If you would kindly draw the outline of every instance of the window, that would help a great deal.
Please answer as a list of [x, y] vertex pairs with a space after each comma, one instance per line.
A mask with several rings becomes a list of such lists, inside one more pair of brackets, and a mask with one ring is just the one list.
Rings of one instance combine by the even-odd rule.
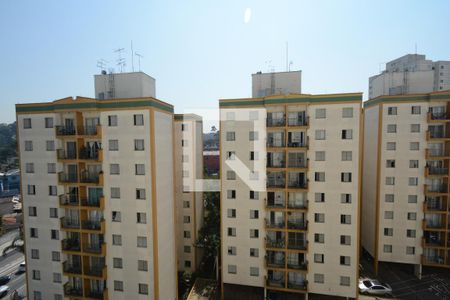
[[325, 202], [325, 193], [315, 193], [315, 202]]
[[30, 228], [30, 237], [33, 238], [38, 238], [38, 229], [36, 228]]
[[394, 215], [394, 212], [392, 211], [385, 211], [384, 214], [384, 219], [393, 219]]
[[410, 160], [409, 163], [409, 168], [418, 168], [419, 162], [418, 160]]
[[49, 211], [50, 218], [58, 218], [58, 209], [56, 208], [50, 208]]
[[395, 160], [386, 160], [386, 168], [395, 168]]
[[40, 280], [41, 276], [40, 275], [40, 271], [38, 270], [32, 270], [32, 279], [36, 280]]
[[315, 181], [318, 182], [324, 182], [325, 180], [325, 172], [315, 172]]
[[135, 114], [134, 117], [134, 125], [137, 126], [142, 126], [144, 125], [144, 121], [143, 114]]
[[394, 202], [394, 194], [385, 194], [385, 202], [389, 202], [390, 203]]
[[147, 238], [142, 236], [138, 236], [137, 239], [137, 247], [142, 248], [147, 248]]
[[46, 141], [46, 151], [54, 151], [55, 149], [55, 145], [54, 141]]
[[226, 160], [235, 160], [235, 151], [227, 151]]
[[409, 246], [407, 246], [406, 249], [406, 254], [409, 255], [414, 255], [415, 253], [415, 247]]
[[188, 201], [183, 201], [183, 208], [190, 208], [190, 202]]
[[123, 281], [114, 280], [114, 291], [123, 291]]
[[34, 173], [34, 163], [26, 163], [25, 165], [26, 173]]
[[318, 161], [325, 161], [325, 151], [316, 151], [315, 154], [315, 160]]
[[227, 198], [230, 199], [236, 199], [236, 191], [234, 190], [227, 190]]
[[409, 238], [415, 238], [416, 236], [416, 230], [411, 229], [407, 229], [407, 234], [405, 235]]
[[183, 249], [184, 253], [191, 253], [191, 246], [184, 246]]
[[138, 260], [138, 271], [143, 271], [147, 272], [148, 270], [148, 262], [145, 260]]
[[27, 185], [27, 194], [30, 195], [35, 195], [35, 185]]
[[33, 151], [33, 142], [31, 141], [25, 141], [24, 143], [24, 147], [25, 151]]
[[112, 211], [112, 222], [121, 222], [121, 212], [119, 211]]
[[351, 215], [343, 215], [341, 214], [340, 218], [341, 220], [341, 224], [351, 224]]
[[386, 150], [391, 151], [395, 151], [396, 149], [396, 142], [387, 142], [386, 146]]
[[340, 285], [343, 286], [350, 286], [350, 277], [346, 276], [340, 276]]
[[137, 223], [141, 224], [145, 224], [147, 223], [146, 220], [146, 213], [140, 212], [138, 212], [137, 215]]
[[236, 274], [237, 272], [237, 266], [235, 265], [228, 265], [228, 273], [231, 274]]
[[418, 196], [416, 195], [408, 195], [408, 203], [417, 203]]
[[120, 198], [120, 188], [118, 187], [111, 187], [111, 198]]
[[[42, 300], [42, 293], [39, 291], [34, 291], [33, 294], [33, 300]], [[34, 277], [33, 275], [33, 279], [35, 279]]]
[[396, 133], [397, 130], [395, 129], [397, 129], [396, 124], [388, 124], [387, 127], [387, 132], [390, 133]]
[[185, 231], [183, 232], [184, 238], [188, 239], [191, 238], [191, 234], [190, 231]]
[[181, 126], [181, 131], [187, 131], [188, 129], [188, 124], [186, 123], [182, 123]]
[[352, 129], [344, 129], [343, 131], [342, 129], [341, 136], [341, 138], [344, 140], [345, 139], [349, 140], [347, 139], [352, 139]]
[[188, 140], [184, 139], [182, 139], [182, 147], [188, 147]]
[[109, 140], [109, 151], [118, 151], [119, 149], [119, 145], [118, 140]]
[[119, 175], [120, 173], [120, 168], [119, 164], [110, 164], [110, 175]]
[[52, 261], [59, 262], [60, 260], [60, 252], [54, 251], [52, 251]]
[[407, 219], [410, 220], [416, 220], [417, 218], [417, 213], [413, 212], [409, 212], [407, 215]]
[[235, 141], [235, 132], [226, 132], [226, 141]]
[[314, 262], [317, 263], [324, 263], [324, 256], [323, 254], [319, 254], [315, 253], [314, 256]]
[[315, 118], [318, 119], [325, 119], [326, 117], [326, 109], [324, 108], [317, 108], [315, 111]]
[[410, 150], [414, 151], [418, 151], [419, 149], [419, 142], [410, 142]]
[[136, 199], [141, 200], [146, 199], [146, 196], [145, 189], [137, 188], [136, 191]]
[[235, 237], [236, 235], [236, 228], [232, 227], [228, 227], [227, 229], [228, 233], [228, 236], [232, 236]]
[[386, 253], [392, 253], [392, 245], [385, 244], [384, 246], [383, 244], [383, 252]]
[[48, 174], [52, 174], [56, 173], [56, 164], [54, 163], [48, 163], [47, 166], [47, 170]]
[[57, 230], [51, 229], [53, 230], [50, 230], [51, 235], [51, 239], [54, 240], [59, 240], [59, 231]]
[[227, 180], [235, 180], [236, 178], [236, 173], [233, 171], [227, 171]]
[[314, 216], [315, 223], [324, 223], [325, 221], [325, 214], [323, 213], [315, 213]]
[[189, 260], [185, 260], [184, 265], [186, 268], [190, 268], [191, 266], [191, 261]]
[[341, 175], [341, 182], [352, 182], [352, 173], [350, 172], [342, 172]]
[[188, 224], [190, 223], [190, 216], [183, 216], [183, 223]]
[[31, 118], [24, 118], [23, 121], [23, 127], [24, 129], [28, 129], [32, 128], [32, 125]]
[[397, 107], [388, 107], [388, 115], [397, 115]]
[[352, 161], [352, 151], [342, 151], [341, 153], [341, 157], [342, 161]]
[[257, 210], [250, 210], [250, 219], [258, 219], [259, 217], [259, 211]]
[[395, 177], [386, 177], [385, 182], [386, 185], [395, 185]]
[[145, 165], [143, 164], [135, 164], [135, 175], [145, 175]]
[[410, 129], [411, 133], [419, 133], [420, 131], [420, 124], [411, 124], [411, 128]]
[[52, 196], [56, 196], [57, 194], [57, 186], [49, 186], [49, 195]]
[[122, 236], [117, 234], [113, 234], [112, 237], [112, 244], [114, 245], [118, 245], [118, 246], [122, 245]]
[[259, 276], [259, 268], [257, 267], [250, 267], [250, 276]]
[[347, 204], [352, 203], [352, 195], [350, 194], [345, 193], [341, 194], [341, 203], [343, 203]]
[[340, 244], [343, 245], [351, 245], [351, 236], [347, 235], [341, 235], [340, 238]]
[[409, 177], [408, 182], [410, 187], [411, 186], [417, 186], [418, 184], [418, 178], [416, 177]]
[[250, 248], [250, 257], [259, 257], [259, 249], [255, 248]]
[[349, 266], [350, 264], [350, 256], [340, 256], [340, 265], [344, 265]]
[[39, 259], [39, 250], [37, 249], [31, 249], [31, 258], [34, 259]]
[[249, 134], [249, 140], [252, 141], [258, 141], [259, 137], [259, 135], [257, 131], [250, 131]]
[[228, 246], [228, 255], [234, 256], [235, 254], [236, 256], [237, 250], [236, 252], [236, 247], [232, 246]]
[[250, 191], [249, 194], [249, 198], [252, 200], [259, 200], [259, 192], [255, 191]]
[[135, 151], [143, 151], [144, 149], [144, 140], [142, 139], [135, 139], [134, 142]]
[[353, 116], [353, 108], [351, 107], [344, 107], [342, 110], [342, 117], [345, 118], [352, 118]]
[[116, 127], [118, 124], [118, 119], [117, 115], [109, 115], [108, 118], [108, 126], [112, 127]]
[[123, 265], [122, 258], [118, 258], [114, 257], [113, 260], [113, 268], [117, 268], [122, 269], [123, 267]]
[[231, 121], [235, 120], [235, 113], [233, 112], [226, 112], [226, 120], [230, 120]]
[[320, 274], [316, 273], [314, 275], [314, 282], [317, 283], [323, 284], [324, 282], [324, 274]]
[[148, 286], [147, 284], [139, 283], [138, 288], [139, 294], [149, 295], [148, 294]]
[[45, 118], [45, 128], [52, 128], [54, 127], [53, 123], [53, 119], [54, 118], [49, 117]]
[[250, 238], [258, 238], [259, 236], [259, 230], [257, 229], [250, 229]]
[[421, 114], [421, 107], [419, 106], [412, 106], [411, 109], [411, 114], [416, 115]]
[[384, 228], [384, 236], [393, 236], [393, 228]]
[[324, 234], [319, 233], [315, 233], [314, 235], [314, 239], [315, 243], [324, 243]]
[[250, 156], [249, 154], [250, 158], [249, 156], [250, 161], [253, 161], [258, 160], [259, 157], [258, 152], [252, 151], [250, 151]]
[[31, 206], [28, 208], [29, 212], [29, 216], [37, 216], [37, 208], [33, 206]]
[[57, 283], [61, 283], [62, 282], [62, 278], [61, 273], [53, 273], [53, 282]]
[[326, 131], [322, 129], [318, 130], [315, 130], [315, 139], [318, 140], [325, 140], [326, 138]]

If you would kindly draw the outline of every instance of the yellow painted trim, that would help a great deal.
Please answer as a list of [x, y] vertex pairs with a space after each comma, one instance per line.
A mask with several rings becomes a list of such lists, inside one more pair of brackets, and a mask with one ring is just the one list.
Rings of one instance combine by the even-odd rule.
[[355, 287], [356, 291], [356, 299], [360, 298], [359, 297], [359, 289], [358, 284], [360, 276], [359, 264], [361, 253], [361, 226], [362, 204], [363, 177], [364, 167], [363, 169], [364, 159], [364, 130], [365, 126], [364, 119], [365, 121], [364, 109], [362, 108], [360, 109], [359, 136], [359, 167], [358, 165], [359, 170], [358, 179], [359, 179], [358, 184], [358, 204], [357, 215], [358, 213], [357, 220], [357, 238], [358, 236], [357, 245], [357, 262], [359, 262], [355, 265], [356, 271], [356, 277], [355, 281], [356, 283]]
[[174, 230], [175, 243], [174, 246], [175, 269], [176, 291], [176, 299], [178, 300], [178, 295], [179, 291], [178, 286], [179, 285], [178, 280], [178, 265], [179, 261], [178, 256], [178, 234], [177, 236], [178, 231], [177, 208], [177, 204], [176, 181], [176, 157], [175, 153], [176, 147], [176, 141], [175, 136], [176, 132], [174, 115], [172, 118], [172, 144], [173, 176], [173, 198], [174, 206], [173, 210]]
[[378, 150], [377, 157], [377, 166], [376, 189], [376, 200], [375, 225], [374, 258], [374, 264], [375, 274], [378, 274], [379, 242], [380, 212], [381, 182], [381, 162], [382, 140], [382, 131], [383, 125], [382, 127], [383, 113], [383, 103], [378, 105], [379, 109], [378, 116], [378, 130], [377, 137], [378, 145], [377, 152]]
[[219, 198], [220, 208], [220, 234], [221, 238], [220, 249], [219, 248], [220, 254], [220, 263], [219, 267], [220, 271], [221, 296], [221, 299], [224, 299], [224, 289], [223, 266], [223, 245], [224, 241], [223, 226], [223, 215], [222, 213], [224, 209], [223, 206], [223, 194], [222, 190], [223, 184], [223, 175], [222, 173], [224, 172], [222, 160], [222, 153], [223, 143], [222, 139], [223, 127], [223, 121], [219, 119], [219, 126], [220, 130], [219, 135], [219, 145], [220, 149], [219, 154], [219, 169], [220, 183], [221, 191], [219, 194], [220, 200]]

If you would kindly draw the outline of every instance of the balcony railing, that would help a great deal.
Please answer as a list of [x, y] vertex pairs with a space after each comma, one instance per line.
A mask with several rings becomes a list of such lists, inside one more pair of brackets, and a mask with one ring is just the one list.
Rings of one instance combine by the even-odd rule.
[[308, 222], [303, 220], [304, 221], [288, 220], [288, 229], [301, 230], [307, 230], [308, 224]]
[[57, 152], [57, 159], [64, 160], [72, 160], [77, 159], [77, 156], [75, 151], [67, 151], [63, 149], [58, 149]]
[[79, 126], [77, 127], [77, 131], [78, 135], [83, 136], [95, 136], [99, 134], [101, 126], [99, 125], [96, 125], [92, 126]]
[[443, 256], [428, 256], [422, 255], [422, 260], [423, 264], [432, 264], [443, 265], [445, 264], [445, 260]]
[[64, 183], [76, 183], [78, 180], [77, 174], [75, 173], [71, 173], [61, 172], [57, 174], [59, 175], [58, 176], [59, 182]]
[[303, 270], [307, 270], [307, 268], [308, 264], [306, 260], [301, 262], [289, 262], [289, 259], [287, 265], [289, 269]]
[[101, 243], [95, 244], [88, 243], [83, 245], [83, 251], [87, 253], [98, 254], [100, 254], [104, 252], [105, 243]]
[[450, 116], [445, 112], [428, 112], [428, 116], [429, 120], [450, 120]]
[[424, 203], [424, 210], [433, 211], [446, 211], [446, 207], [445, 202], [441, 201], [443, 200], [435, 201], [429, 201], [425, 200]]
[[68, 283], [64, 284], [64, 295], [68, 297], [82, 297], [83, 295], [83, 289], [80, 285], [80, 287], [77, 287], [73, 286], [70, 282], [66, 282]]
[[266, 146], [269, 148], [274, 148], [285, 147], [286, 143], [285, 145], [284, 139], [284, 137], [282, 141], [273, 141], [269, 139], [268, 138]]
[[80, 224], [79, 220], [67, 218], [68, 217], [62, 217], [60, 218], [61, 226], [62, 228], [69, 229], [78, 229], [80, 228]]
[[308, 145], [308, 143], [306, 141], [302, 142], [296, 142], [288, 141], [288, 147], [293, 148], [307, 147]]
[[82, 136], [97, 136], [100, 131], [98, 130], [102, 127], [99, 125], [95, 125], [97, 126], [77, 126], [79, 127], [71, 126], [55, 126], [57, 136], [73, 136], [77, 135]]
[[76, 134], [76, 128], [73, 126], [55, 126], [56, 134], [58, 136], [75, 136]]
[[425, 185], [425, 191], [432, 193], [447, 193], [448, 189], [448, 186], [444, 184], [441, 184], [437, 185]]
[[427, 167], [427, 173], [430, 175], [448, 175], [448, 168], [436, 167]]
[[276, 248], [278, 249], [285, 248], [285, 243], [284, 239], [274, 240], [267, 238], [266, 241], [266, 247], [269, 248]]
[[86, 220], [82, 222], [82, 229], [87, 230], [93, 230], [98, 231], [103, 229], [104, 220], [103, 219], [101, 220]]
[[293, 201], [288, 201], [288, 208], [293, 209], [306, 209], [308, 206], [308, 201], [299, 201], [301, 202]]
[[289, 160], [288, 165], [288, 167], [293, 168], [307, 168], [308, 165], [306, 160], [304, 159], [300, 160]]
[[306, 250], [307, 248], [307, 242], [306, 240], [302, 240], [288, 239], [288, 247], [289, 249], [298, 250]]
[[83, 183], [88, 183], [99, 184], [100, 182], [101, 173], [93, 174], [95, 173], [90, 173], [86, 171], [82, 171], [80, 175], [80, 182]]
[[270, 200], [266, 201], [266, 207], [269, 208], [284, 208], [285, 206], [285, 201], [280, 202], [276, 202], [273, 200]]
[[266, 123], [267, 127], [274, 127], [285, 126], [285, 118], [267, 118], [267, 122]]
[[285, 266], [285, 260], [283, 259], [275, 259], [268, 256], [266, 256], [266, 263], [267, 267], [278, 268], [284, 268]]
[[78, 206], [79, 204], [78, 196], [75, 194], [63, 194], [59, 196], [59, 201], [61, 206]]
[[267, 184], [267, 188], [284, 188], [286, 184], [284, 179], [273, 180], [269, 179], [268, 179]]
[[308, 187], [307, 182], [291, 181], [288, 182], [288, 186], [289, 188], [293, 188], [306, 189]]
[[450, 138], [450, 134], [449, 132], [435, 131], [427, 131], [427, 138], [430, 139], [435, 139]]
[[97, 198], [82, 198], [81, 201], [81, 206], [87, 207], [98, 208], [102, 208], [104, 205], [104, 196]]
[[285, 286], [285, 278], [283, 277], [279, 279], [277, 278], [267, 278], [266, 282], [267, 286], [271, 287], [284, 288]]
[[64, 261], [66, 262], [63, 262], [63, 271], [64, 273], [77, 274], [81, 274], [81, 264], [77, 264], [69, 263], [68, 261]]
[[106, 270], [106, 266], [86, 266], [84, 270], [84, 274], [90, 276], [102, 278], [104, 277]]
[[285, 168], [286, 164], [285, 165], [285, 161], [282, 161], [276, 162], [268, 160], [267, 163], [267, 167], [270, 168]]
[[98, 161], [101, 156], [102, 149], [94, 149], [83, 147], [85, 148], [80, 149], [79, 154], [79, 158], [85, 160], [93, 160]]
[[426, 149], [426, 158], [444, 157], [449, 157], [450, 155], [450, 151], [442, 149]]
[[289, 117], [288, 120], [288, 126], [307, 126], [308, 124], [308, 119], [303, 117]]
[[86, 291], [86, 294], [87, 298], [92, 299], [107, 299], [107, 290], [105, 289], [102, 291], [94, 290], [90, 290]]
[[265, 223], [267, 228], [284, 228], [285, 226], [285, 222], [283, 221], [277, 221], [266, 219], [265, 218]]
[[63, 239], [61, 242], [62, 251], [63, 250], [68, 251], [72, 251], [77, 252], [81, 250], [80, 243], [81, 242], [77, 239]]
[[288, 281], [288, 287], [289, 289], [302, 290], [307, 290], [307, 281], [305, 280], [304, 282], [300, 282]]

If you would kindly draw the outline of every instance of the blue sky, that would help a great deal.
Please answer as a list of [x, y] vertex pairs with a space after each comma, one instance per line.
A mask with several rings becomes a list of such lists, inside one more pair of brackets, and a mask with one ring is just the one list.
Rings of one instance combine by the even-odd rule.
[[[75, 95], [94, 97], [93, 76], [99, 72], [95, 62], [101, 58], [110, 61], [110, 66], [117, 68], [114, 64], [117, 56], [112, 50], [126, 47], [127, 71], [131, 69], [130, 40], [134, 42], [134, 50], [142, 54], [141, 69], [156, 79], [157, 97], [175, 105], [177, 113], [194, 109], [218, 108], [218, 98], [250, 97], [251, 93], [251, 73], [272, 69], [285, 71], [285, 44], [289, 41], [289, 60], [293, 61], [292, 69], [301, 69], [303, 73], [302, 92], [307, 93], [361, 92], [367, 97], [368, 77], [380, 71], [380, 64], [408, 53], [414, 53], [415, 43], [419, 52], [434, 60], [450, 60], [450, 41], [448, 37], [450, 2], [446, 1], [263, 1], [112, 1], [43, 1], [0, 1], [0, 57], [2, 70], [0, 84], [0, 122], [12, 122], [15, 118], [14, 103], [49, 101]], [[244, 11], [251, 8], [251, 17], [249, 23], [244, 23]]]

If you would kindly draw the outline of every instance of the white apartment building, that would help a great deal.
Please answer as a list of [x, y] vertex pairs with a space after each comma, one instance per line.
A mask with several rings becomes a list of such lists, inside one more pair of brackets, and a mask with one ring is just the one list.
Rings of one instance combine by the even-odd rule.
[[176, 222], [174, 170], [174, 135], [173, 106], [150, 97], [102, 100], [78, 97], [58, 100], [51, 102], [16, 105], [21, 174], [27, 271], [28, 299], [104, 299], [177, 299], [176, 232]]
[[364, 155], [362, 217], [362, 247], [374, 257], [376, 271], [380, 262], [388, 262], [413, 264], [416, 275], [420, 277], [422, 266], [450, 267], [450, 208], [448, 198], [449, 194], [450, 128], [450, 91], [424, 94], [393, 96], [383, 96], [364, 102]]
[[275, 72], [264, 73], [260, 72], [252, 74], [252, 98], [261, 97], [265, 97], [274, 95], [295, 94], [301, 94], [301, 70], [297, 71]]
[[362, 156], [362, 93], [346, 94], [314, 95], [295, 94], [257, 98], [220, 100], [221, 205], [221, 242], [223, 299], [239, 299], [250, 293], [262, 297], [281, 293], [285, 299], [307, 299], [308, 295], [317, 294], [356, 298], [358, 293], [357, 285], [359, 272], [359, 216]]
[[429, 93], [435, 91], [441, 91], [450, 90], [450, 61], [437, 61], [427, 60], [425, 55], [412, 54], [408, 54], [387, 63], [386, 64], [386, 69], [379, 74], [369, 78], [369, 99], [384, 95], [397, 95], [421, 93]]
[[175, 114], [174, 118], [175, 140], [175, 168], [177, 219], [177, 248], [178, 270], [193, 273], [198, 267], [201, 259], [202, 251], [198, 248], [194, 246], [198, 238], [198, 233], [203, 225], [203, 193], [201, 187], [203, 176], [203, 125], [201, 116], [190, 114]]

